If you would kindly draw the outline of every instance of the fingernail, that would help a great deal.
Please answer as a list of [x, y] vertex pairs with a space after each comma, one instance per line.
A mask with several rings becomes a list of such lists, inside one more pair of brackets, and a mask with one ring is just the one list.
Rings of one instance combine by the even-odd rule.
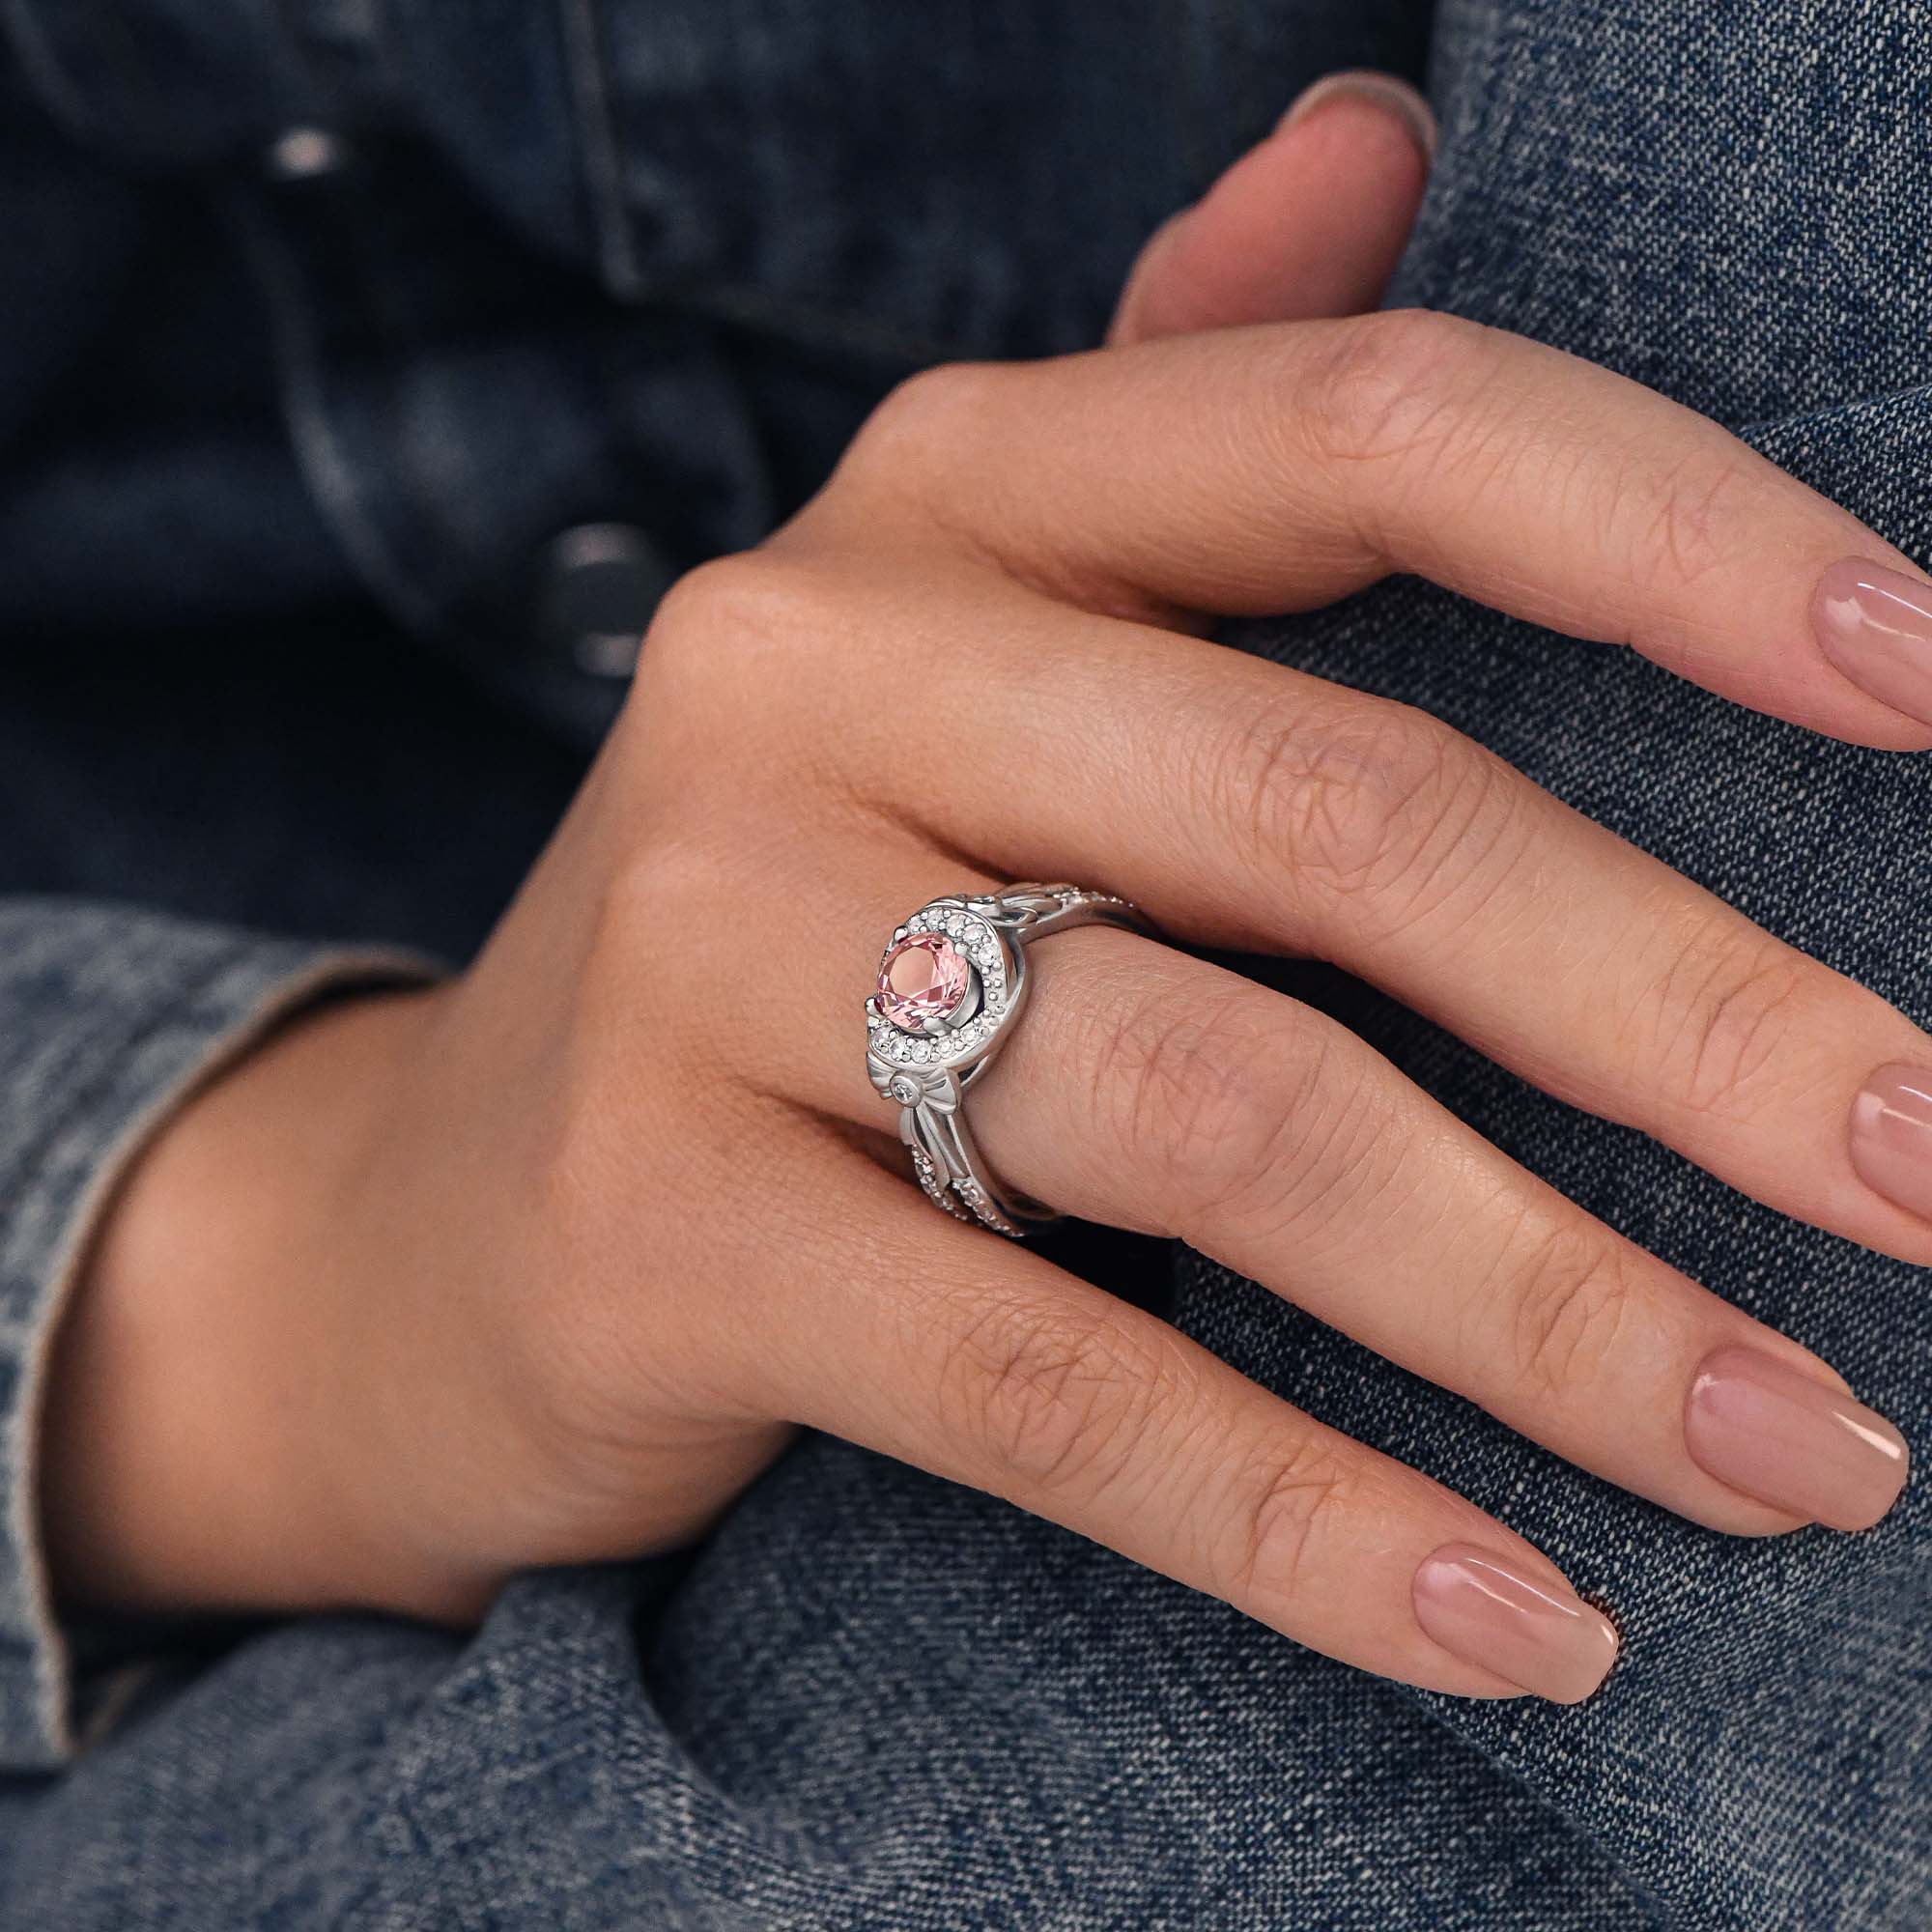
[[1330, 74], [1313, 84], [1294, 100], [1277, 126], [1276, 132], [1283, 132], [1308, 118], [1316, 109], [1344, 98], [1366, 99], [1391, 111], [1402, 121], [1427, 161], [1434, 159], [1438, 127], [1428, 102], [1413, 88], [1394, 76], [1371, 70], [1356, 70]]
[[1853, 1106], [1850, 1150], [1853, 1166], [1865, 1184], [1908, 1211], [1932, 1220], [1932, 1070], [1895, 1062], [1881, 1067], [1867, 1081]]
[[1473, 1546], [1458, 1544], [1438, 1548], [1420, 1567], [1413, 1581], [1413, 1608], [1424, 1631], [1444, 1649], [1537, 1695], [1561, 1704], [1578, 1703], [1601, 1686], [1617, 1658], [1618, 1638], [1610, 1621], [1563, 1586], [1529, 1577], [1515, 1562]]
[[1822, 649], [1841, 672], [1872, 696], [1921, 722], [1932, 723], [1932, 582], [1856, 558], [1833, 564], [1821, 579], [1814, 602], [1814, 622]]
[[1687, 1401], [1684, 1427], [1688, 1453], [1709, 1475], [1767, 1504], [1842, 1531], [1868, 1529], [1889, 1511], [1905, 1485], [1910, 1454], [1902, 1435], [1881, 1416], [1829, 1384], [1753, 1349], [1735, 1347], [1716, 1351], [1700, 1365]]

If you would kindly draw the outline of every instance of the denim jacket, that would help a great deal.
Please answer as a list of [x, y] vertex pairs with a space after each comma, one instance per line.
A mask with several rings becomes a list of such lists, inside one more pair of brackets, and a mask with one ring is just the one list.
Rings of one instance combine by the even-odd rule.
[[[1913, 0], [1444, 0], [1433, 21], [1410, 0], [1001, 0], [952, 9], [785, 0], [12, 0], [0, 10], [0, 179], [9, 294], [0, 324], [0, 1926], [29, 1928], [1184, 1928], [1438, 1932], [1656, 1926], [1916, 1932], [1932, 1921], [1928, 1519], [1917, 1486], [1877, 1532], [1733, 1542], [1608, 1489], [1193, 1255], [1173, 1256], [1173, 1319], [1268, 1388], [1452, 1485], [1526, 1534], [1617, 1612], [1626, 1661], [1586, 1706], [1466, 1705], [1370, 1680], [1006, 1506], [829, 1439], [807, 1438], [692, 1553], [518, 1579], [469, 1637], [368, 1616], [155, 1631], [58, 1623], [35, 1540], [35, 1435], [49, 1335], [91, 1221], [128, 1157], [194, 1083], [318, 989], [410, 972], [404, 950], [466, 957], [541, 838], [622, 694], [625, 640], [679, 569], [755, 537], [812, 487], [871, 400], [901, 371], [940, 355], [1046, 353], [1094, 340], [1137, 242], [1324, 70], [1429, 65], [1443, 147], [1396, 295], [1571, 347], [1712, 412], [1924, 561], [1932, 542], [1932, 15]], [[1724, 705], [1628, 654], [1576, 647], [1409, 581], [1322, 612], [1241, 629], [1243, 647], [1427, 706], [1778, 932], [1932, 1024], [1932, 765], [1828, 742]], [[1529, 1167], [1644, 1245], [1825, 1353], [1922, 1449], [1932, 1416], [1932, 1315], [1917, 1272], [1745, 1202], [1655, 1143], [1562, 1108], [1358, 985], [1280, 968]]]

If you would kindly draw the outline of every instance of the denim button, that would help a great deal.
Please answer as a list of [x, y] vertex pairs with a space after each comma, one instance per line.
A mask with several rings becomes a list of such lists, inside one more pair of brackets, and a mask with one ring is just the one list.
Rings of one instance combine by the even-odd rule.
[[348, 142], [330, 130], [313, 127], [289, 128], [270, 144], [265, 156], [265, 169], [273, 181], [299, 182], [335, 174], [348, 164], [351, 153]]
[[632, 675], [644, 630], [672, 577], [655, 544], [638, 527], [620, 524], [592, 524], [568, 529], [547, 548], [539, 615], [545, 640], [579, 671], [594, 677], [619, 679]]

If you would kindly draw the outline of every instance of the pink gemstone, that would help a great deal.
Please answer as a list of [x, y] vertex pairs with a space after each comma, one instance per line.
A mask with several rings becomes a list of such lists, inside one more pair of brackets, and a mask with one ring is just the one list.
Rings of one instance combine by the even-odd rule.
[[921, 1033], [927, 1018], [944, 1018], [959, 1008], [968, 990], [969, 969], [965, 958], [950, 939], [939, 933], [923, 932], [908, 936], [891, 949], [882, 965], [877, 987], [879, 1008], [888, 1020], [904, 1032]]

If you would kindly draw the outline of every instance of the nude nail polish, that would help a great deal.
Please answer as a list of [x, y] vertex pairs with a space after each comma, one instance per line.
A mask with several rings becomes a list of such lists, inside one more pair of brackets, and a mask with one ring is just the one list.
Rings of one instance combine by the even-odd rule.
[[1855, 1102], [1851, 1117], [1850, 1154], [1855, 1169], [1866, 1185], [1906, 1210], [1932, 1221], [1932, 1069], [1894, 1062], [1879, 1068], [1870, 1076]]
[[1889, 1512], [1906, 1484], [1910, 1455], [1902, 1435], [1884, 1418], [1829, 1383], [1753, 1349], [1735, 1347], [1718, 1350], [1700, 1365], [1687, 1400], [1684, 1428], [1687, 1450], [1699, 1466], [1719, 1481], [1776, 1509], [1841, 1530], [1868, 1529]]
[[1426, 160], [1433, 159], [1437, 138], [1436, 119], [1425, 99], [1411, 87], [1394, 76], [1374, 70], [1352, 70], [1331, 74], [1316, 81], [1293, 101], [1277, 125], [1276, 133], [1284, 132], [1308, 119], [1315, 110], [1341, 99], [1355, 99], [1385, 108], [1403, 123]]
[[1932, 582], [1858, 559], [1846, 559], [1825, 571], [1813, 602], [1813, 620], [1822, 650], [1837, 668], [1868, 694], [1918, 720], [1932, 723]]
[[1465, 1662], [1478, 1665], [1531, 1693], [1561, 1704], [1578, 1703], [1600, 1687], [1617, 1658], [1618, 1638], [1610, 1621], [1564, 1586], [1530, 1576], [1514, 1560], [1471, 1545], [1454, 1544], [1438, 1548], [1418, 1568], [1413, 1584], [1413, 1604], [1418, 1622], [1432, 1639]]

